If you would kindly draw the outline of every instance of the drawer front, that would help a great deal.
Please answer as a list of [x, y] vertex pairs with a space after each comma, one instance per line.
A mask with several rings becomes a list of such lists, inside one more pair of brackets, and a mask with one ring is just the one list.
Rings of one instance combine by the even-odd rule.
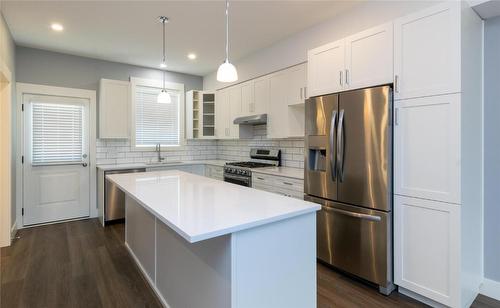
[[276, 193], [286, 196], [295, 198], [299, 199], [303, 199], [303, 191], [292, 190], [281, 188], [275, 187]]
[[266, 186], [273, 185], [274, 183], [272, 177], [271, 177], [267, 175], [259, 174], [254, 174], [256, 173], [252, 174], [252, 183], [255, 184], [268, 185]]
[[303, 191], [304, 187], [304, 183], [303, 180], [293, 179], [289, 178], [285, 178], [275, 177], [274, 182], [275, 186], [288, 190]]
[[303, 199], [303, 180], [262, 174], [257, 173], [253, 173], [252, 178], [252, 187], [256, 189], [262, 190], [300, 199]]
[[207, 176], [214, 179], [223, 180], [223, 169], [222, 167], [212, 166], [207, 166]]

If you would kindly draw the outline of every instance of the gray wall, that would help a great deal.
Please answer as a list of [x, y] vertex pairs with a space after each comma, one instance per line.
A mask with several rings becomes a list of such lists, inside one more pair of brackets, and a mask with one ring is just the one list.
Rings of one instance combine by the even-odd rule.
[[1, 4], [0, 7], [0, 57], [6, 64], [12, 75], [11, 95], [12, 95], [12, 111], [11, 124], [12, 138], [11, 151], [12, 151], [11, 168], [11, 223], [14, 224], [16, 220], [16, 213], [15, 209], [16, 199], [16, 172], [15, 159], [17, 155], [16, 152], [16, 118], [15, 114], [16, 110], [15, 105], [16, 96], [15, 83], [16, 78], [15, 73], [15, 45], [9, 30], [2, 14], [1, 13]]
[[484, 270], [485, 278], [500, 281], [500, 223], [497, 222], [500, 216], [500, 121], [500, 17], [487, 20], [485, 24], [484, 85], [484, 93], [485, 97], [484, 106], [484, 177]]
[[[55, 86], [97, 90], [100, 78], [114, 79], [119, 80], [129, 80], [130, 76], [135, 77], [154, 79], [162, 79], [161, 70], [147, 68], [125, 64], [69, 55], [37, 49], [22, 47], [18, 46], [16, 49], [16, 82], [41, 84]], [[202, 89], [202, 78], [198, 76], [172, 72], [166, 72], [166, 81], [176, 82], [185, 84], [185, 90], [198, 89]]]

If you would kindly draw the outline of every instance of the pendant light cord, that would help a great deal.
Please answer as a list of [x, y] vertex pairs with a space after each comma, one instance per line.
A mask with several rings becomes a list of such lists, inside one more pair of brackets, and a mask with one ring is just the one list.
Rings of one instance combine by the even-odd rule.
[[229, 62], [229, 29], [228, 25], [229, 21], [228, 13], [229, 9], [229, 0], [226, 0], [226, 62]]
[[[163, 64], [166, 64], [166, 60], [165, 43], [165, 26], [166, 20], [164, 19], [162, 20], [163, 28], [162, 38], [163, 40]], [[163, 77], [163, 91], [165, 91], [165, 72], [164, 70], [162, 71]]]

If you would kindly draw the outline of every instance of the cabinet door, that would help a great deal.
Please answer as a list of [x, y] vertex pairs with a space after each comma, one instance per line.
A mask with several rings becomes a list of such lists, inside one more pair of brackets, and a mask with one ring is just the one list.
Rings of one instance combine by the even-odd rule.
[[216, 138], [221, 139], [225, 139], [229, 138], [229, 115], [230, 117], [229, 110], [229, 94], [227, 90], [219, 90], [216, 94]]
[[394, 51], [395, 91], [395, 99], [401, 99], [460, 92], [460, 12], [459, 8], [460, 2], [439, 5], [415, 14], [406, 16], [395, 21], [394, 26], [395, 47]]
[[394, 148], [394, 185], [396, 194], [453, 203], [460, 203], [460, 94], [445, 95], [396, 101], [395, 105]]
[[125, 81], [112, 80], [106, 79], [101, 79], [100, 83], [99, 104], [99, 138], [129, 138], [130, 108], [130, 83]]
[[269, 78], [270, 77], [267, 76], [256, 79], [254, 84], [255, 90], [255, 96], [254, 103], [252, 107], [252, 113], [256, 114], [260, 114], [267, 113], [270, 99], [270, 83]]
[[393, 79], [393, 24], [391, 22], [356, 34], [345, 39], [346, 55], [345, 86], [350, 89], [355, 89], [391, 83]]
[[341, 91], [343, 89], [345, 61], [344, 62], [345, 55], [344, 40], [341, 40], [334, 42], [308, 51], [308, 80], [307, 78], [309, 93], [310, 96], [317, 96]]
[[288, 76], [285, 71], [271, 75], [270, 80], [270, 99], [272, 102], [269, 107], [267, 127], [267, 134], [268, 138], [283, 138], [287, 137], [287, 130], [288, 126], [287, 119], [288, 119], [287, 114], [288, 108], [287, 104], [288, 82]]
[[306, 97], [306, 64], [302, 64], [291, 68], [287, 70], [289, 77], [289, 87], [287, 95], [287, 104], [290, 105], [304, 104]]
[[254, 104], [254, 81], [252, 80], [253, 81], [246, 82], [241, 85], [241, 110], [242, 108], [241, 114], [244, 115], [250, 115], [254, 114], [253, 108]]
[[394, 197], [394, 273], [395, 283], [399, 286], [451, 307], [458, 307], [460, 286], [459, 274], [460, 268], [459, 260], [460, 252], [459, 243], [460, 229], [459, 225], [460, 221], [459, 206], [445, 203], [399, 196]]
[[229, 128], [229, 138], [239, 138], [239, 125], [233, 123], [234, 119], [241, 116], [241, 86], [235, 86], [228, 89], [229, 94], [229, 106], [230, 114], [228, 126]]

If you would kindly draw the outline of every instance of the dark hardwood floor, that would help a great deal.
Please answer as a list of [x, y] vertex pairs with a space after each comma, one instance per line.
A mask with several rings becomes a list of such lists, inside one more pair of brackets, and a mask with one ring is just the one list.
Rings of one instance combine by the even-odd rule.
[[[20, 230], [18, 234], [19, 238], [10, 247], [1, 249], [1, 265], [0, 308], [31, 307], [83, 307], [87, 308], [102, 307], [162, 307], [145, 280], [124, 246], [124, 224], [116, 224], [102, 229], [97, 220], [93, 219], [38, 227]], [[379, 294], [377, 290], [334, 271], [318, 263], [318, 308], [339, 307], [424, 307], [420, 303], [396, 292], [387, 297]], [[476, 308], [500, 308], [500, 302], [480, 295], [472, 306]]]

